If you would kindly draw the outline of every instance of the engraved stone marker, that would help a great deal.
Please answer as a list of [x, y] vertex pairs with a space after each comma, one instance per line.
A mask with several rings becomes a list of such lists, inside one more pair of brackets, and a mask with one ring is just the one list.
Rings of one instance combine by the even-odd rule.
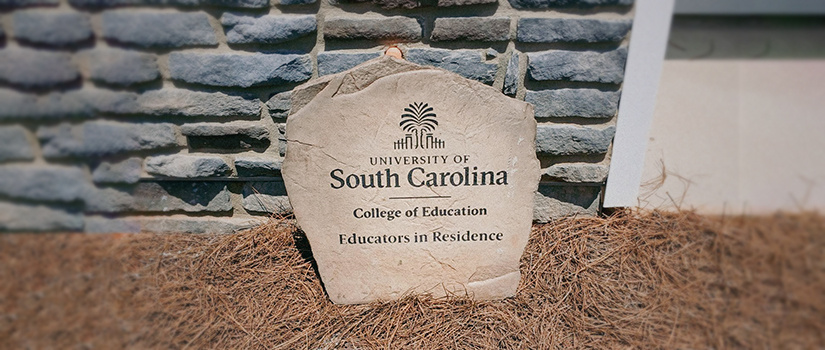
[[531, 105], [508, 97], [491, 87], [440, 69], [422, 67], [387, 56], [364, 63], [354, 69], [302, 85], [292, 93], [292, 109], [286, 125], [287, 151], [283, 166], [284, 182], [298, 223], [307, 235], [324, 284], [332, 302], [346, 304], [395, 299], [413, 293], [470, 295], [477, 299], [495, 299], [514, 295], [520, 278], [519, 263], [531, 229], [533, 198], [541, 174], [535, 152], [536, 125]]

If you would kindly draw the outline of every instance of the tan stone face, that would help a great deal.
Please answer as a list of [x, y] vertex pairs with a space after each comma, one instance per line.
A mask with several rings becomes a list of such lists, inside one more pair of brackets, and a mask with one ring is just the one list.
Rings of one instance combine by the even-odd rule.
[[[410, 293], [473, 295], [476, 299], [495, 299], [514, 295], [519, 281], [518, 261], [528, 240], [531, 225], [533, 197], [541, 173], [535, 154], [536, 125], [531, 105], [508, 97], [488, 86], [442, 70], [423, 68], [385, 56], [325, 81], [297, 88], [319, 92], [287, 119], [287, 151], [283, 167], [284, 181], [298, 222], [307, 235], [323, 281], [332, 302], [346, 304], [395, 299]], [[304, 99], [312, 94], [294, 93]]]

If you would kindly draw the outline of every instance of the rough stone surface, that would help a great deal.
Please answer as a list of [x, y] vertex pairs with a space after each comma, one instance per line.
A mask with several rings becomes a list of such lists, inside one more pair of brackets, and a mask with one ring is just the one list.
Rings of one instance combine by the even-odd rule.
[[606, 154], [615, 133], [615, 127], [611, 126], [603, 129], [599, 129], [567, 125], [539, 125], [537, 131], [536, 147], [538, 152], [550, 155], [564, 156], [571, 155], [583, 155]]
[[181, 215], [172, 215], [161, 218], [155, 217], [141, 217], [109, 218], [98, 216], [91, 216], [86, 218], [85, 232], [90, 233], [171, 233], [176, 234], [180, 233], [201, 234], [226, 234], [233, 233], [260, 225], [264, 222], [259, 219], [249, 218], [205, 217], [189, 217]]
[[38, 44], [57, 46], [62, 46], [69, 45], [85, 41], [92, 37], [92, 28], [87, 14], [72, 11], [52, 10], [24, 10], [13, 13], [14, 27], [14, 37], [20, 40]]
[[498, 0], [438, 0], [436, 5], [440, 7], [459, 6], [474, 5], [489, 4], [496, 3]]
[[47, 158], [76, 157], [97, 157], [128, 152], [168, 148], [177, 146], [177, 133], [174, 125], [165, 123], [149, 124], [136, 124], [105, 121], [92, 121], [77, 125], [72, 125], [65, 123], [54, 126], [43, 126], [38, 129], [37, 136], [42, 142], [43, 155]]
[[551, 220], [575, 215], [590, 216], [598, 215], [599, 207], [600, 187], [590, 186], [563, 186], [547, 184], [540, 184], [534, 200], [534, 221], [541, 223], [545, 223]]
[[315, 0], [277, 0], [280, 5], [292, 6], [293, 5], [302, 5], [313, 4], [317, 1]]
[[372, 40], [382, 40], [398, 42], [412, 42], [420, 40], [422, 35], [422, 28], [418, 21], [414, 18], [409, 17], [395, 16], [396, 17], [374, 18], [359, 17], [355, 18], [326, 18], [324, 21], [324, 37], [327, 39], [334, 39], [349, 40], [353, 39]]
[[610, 118], [617, 114], [620, 92], [601, 91], [596, 89], [557, 89], [555, 90], [528, 91], [525, 97], [525, 101], [534, 105], [537, 118], [558, 117]]
[[627, 51], [626, 47], [602, 53], [589, 51], [573, 51], [551, 50], [542, 52], [528, 53], [529, 65], [528, 72], [531, 79], [539, 81], [554, 80], [563, 80], [583, 82], [592, 82], [616, 84], [621, 83], [623, 79], [625, 62], [627, 57]]
[[181, 127], [181, 131], [183, 135], [187, 136], [190, 148], [201, 149], [240, 149], [261, 148], [265, 149], [270, 143], [268, 130], [258, 122], [231, 122], [229, 123], [202, 123], [186, 124]]
[[566, 182], [587, 183], [599, 183], [604, 182], [608, 174], [608, 166], [600, 164], [580, 163], [562, 163], [558, 164], [555, 164], [546, 169], [545, 174], [553, 180], [557, 180]]
[[145, 11], [128, 9], [107, 11], [102, 14], [102, 26], [104, 38], [125, 44], [129, 44], [141, 47], [175, 47], [217, 45], [217, 39], [214, 31], [210, 24], [207, 14], [203, 12], [196, 12], [180, 13], [160, 11]]
[[189, 7], [202, 6], [247, 9], [257, 9], [269, 7], [269, 0], [68, 0], [72, 6], [83, 8], [101, 8], [125, 6], [184, 6]]
[[0, 162], [13, 161], [32, 160], [34, 157], [34, 150], [27, 136], [28, 133], [24, 127], [17, 125], [10, 126], [0, 127], [0, 151]]
[[449, 17], [447, 18], [437, 18], [434, 22], [434, 28], [431, 35], [431, 40], [436, 41], [467, 40], [468, 41], [506, 41], [510, 39], [510, 17]]
[[0, 165], [0, 194], [12, 198], [46, 201], [70, 202], [80, 200], [90, 185], [85, 174], [80, 168], [68, 166], [44, 165], [26, 164], [28, 165]]
[[519, 82], [519, 56], [520, 56], [518, 52], [514, 52], [511, 56], [508, 62], [503, 88], [503, 93], [513, 96], [517, 93]]
[[74, 81], [79, 78], [79, 71], [71, 61], [71, 55], [67, 53], [21, 48], [3, 48], [0, 52], [0, 81], [4, 81], [14, 85], [26, 88], [36, 88], [49, 87]]
[[93, 80], [109, 84], [125, 86], [157, 80], [160, 76], [158, 68], [156, 55], [134, 51], [115, 49], [98, 48], [88, 52], [89, 61], [90, 77]]
[[166, 177], [183, 178], [223, 177], [231, 175], [232, 171], [230, 167], [223, 158], [219, 157], [199, 154], [184, 154], [180, 155], [171, 155], [150, 157], [145, 160], [145, 168], [148, 173], [153, 175]]
[[269, 131], [258, 123], [252, 122], [231, 122], [229, 123], [201, 123], [185, 124], [181, 126], [181, 133], [186, 136], [214, 136], [237, 135], [242, 135], [257, 139], [267, 139], [269, 135]]
[[287, 83], [296, 83], [308, 80], [312, 72], [312, 64], [308, 55], [285, 54], [267, 54], [257, 53], [249, 55], [239, 54], [221, 54], [187, 53], [176, 52], [169, 55], [169, 68], [172, 79], [181, 80], [187, 82], [216, 86], [237, 87], [247, 87], [263, 85], [275, 85]]
[[164, 89], [160, 90], [154, 90], [144, 93], [139, 96], [134, 110], [124, 112], [159, 116], [210, 117], [257, 117], [260, 112], [260, 104], [256, 99], [240, 96], [231, 95], [219, 92], [212, 93], [191, 91], [182, 89]]
[[270, 7], [269, 0], [200, 0], [199, 5], [221, 7], [238, 8], [261, 9]]
[[[375, 71], [376, 62], [332, 76], [312, 100], [287, 119], [288, 148], [283, 167], [284, 182], [298, 222], [307, 235], [329, 296], [335, 303], [358, 303], [399, 298], [410, 293], [429, 293], [439, 296], [449, 293], [468, 294], [479, 300], [513, 296], [519, 281], [519, 261], [528, 238], [532, 219], [531, 207], [540, 174], [533, 141], [536, 124], [530, 104], [504, 96], [496, 89], [439, 69], [424, 68], [388, 57], [376, 60], [408, 66], [408, 71], [392, 74], [400, 70]], [[484, 208], [484, 214], [434, 217], [424, 213], [422, 207], [431, 210], [436, 206], [441, 209]], [[457, 178], [466, 172], [498, 172], [497, 185], [488, 179], [469, 186]], [[376, 173], [384, 174], [384, 184], [365, 188], [354, 185], [354, 178]], [[364, 211], [399, 210], [398, 218], [357, 218]], [[501, 240], [472, 241], [468, 232], [501, 233]], [[453, 184], [423, 183], [440, 172], [451, 173]], [[447, 156], [433, 158], [425, 164], [405, 162], [403, 156]], [[440, 241], [444, 234], [468, 236], [468, 240]], [[400, 163], [382, 164], [376, 155], [401, 159]], [[346, 178], [354, 188], [335, 180], [336, 173]], [[414, 134], [424, 131], [419, 136], [425, 143], [414, 143]], [[393, 182], [387, 172], [398, 175], [397, 187]], [[354, 83], [362, 79], [372, 83], [363, 85]], [[418, 215], [405, 214], [418, 208]], [[490, 140], [495, 140], [497, 147], [490, 147]], [[405, 130], [402, 125], [416, 125]], [[404, 199], [410, 196], [427, 198]]]
[[494, 64], [483, 62], [480, 52], [473, 50], [422, 49], [410, 49], [407, 53], [407, 59], [411, 62], [418, 64], [432, 66], [444, 69], [458, 74], [470, 79], [476, 80], [488, 85], [493, 83], [498, 66]]
[[0, 8], [14, 8], [36, 6], [56, 6], [59, 4], [59, 0], [2, 0], [0, 3]]
[[139, 94], [92, 88], [85, 88], [64, 93], [52, 93], [42, 96], [18, 92], [10, 89], [0, 89], [0, 104], [6, 108], [0, 108], [0, 120], [21, 119], [53, 119], [94, 116], [98, 112], [117, 114], [133, 114], [154, 116], [207, 117], [257, 117], [260, 112], [260, 103], [252, 97], [237, 96], [219, 92], [211, 93], [172, 88], [149, 91]]
[[240, 156], [236, 156], [234, 164], [239, 177], [270, 177], [280, 175], [282, 164], [282, 160], [272, 156], [261, 156], [244, 155]]
[[350, 69], [363, 62], [379, 57], [381, 54], [378, 52], [356, 53], [323, 52], [322, 52], [317, 55], [318, 68], [320, 76], [338, 73]]
[[316, 31], [316, 20], [315, 16], [309, 15], [267, 15], [258, 17], [225, 13], [221, 18], [221, 23], [227, 30], [226, 32], [227, 42], [231, 44], [271, 44], [284, 42], [306, 36]]
[[170, 181], [166, 182], [140, 182], [134, 185], [128, 185], [99, 188], [88, 191], [86, 198], [86, 212], [93, 213], [148, 212], [160, 213], [179, 212], [224, 212], [232, 210], [229, 191], [225, 183], [217, 182], [191, 182]]
[[243, 192], [243, 206], [247, 211], [257, 213], [286, 214], [291, 213], [292, 209], [283, 182], [249, 182], [244, 185]]
[[521, 42], [538, 43], [567, 42], [579, 42], [588, 43], [621, 41], [626, 35], [632, 26], [632, 20], [581, 19], [569, 18], [521, 18], [518, 23], [517, 40]]
[[266, 103], [266, 105], [272, 118], [281, 119], [286, 119], [290, 109], [291, 109], [291, 100], [292, 92], [290, 91], [274, 94]]
[[0, 231], [38, 232], [41, 231], [78, 231], [83, 229], [84, 225], [84, 220], [82, 215], [43, 205], [35, 205], [15, 203], [0, 202]]
[[520, 9], [565, 7], [583, 7], [587, 8], [601, 6], [631, 6], [634, 0], [509, 0], [510, 4], [515, 8]]
[[102, 184], [107, 183], [120, 183], [133, 184], [139, 181], [142, 171], [143, 160], [141, 158], [133, 157], [122, 161], [116, 162], [102, 162], [93, 170], [92, 177], [94, 183]]

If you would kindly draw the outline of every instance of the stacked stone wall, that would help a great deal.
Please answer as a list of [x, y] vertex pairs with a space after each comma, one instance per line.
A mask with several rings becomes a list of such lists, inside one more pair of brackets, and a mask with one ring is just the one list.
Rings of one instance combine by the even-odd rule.
[[534, 216], [537, 221], [573, 214], [596, 214], [607, 171], [633, 15], [632, 0], [375, 0], [371, 2], [321, 0], [61, 0], [0, 0], [0, 231], [167, 232], [228, 232], [249, 226], [267, 216], [291, 211], [279, 170], [286, 146], [284, 133], [292, 88], [305, 82], [342, 71], [383, 54], [385, 48], [396, 44], [410, 62], [442, 68], [499, 89], [505, 94], [533, 103], [538, 123], [537, 148], [544, 174], [536, 198]]

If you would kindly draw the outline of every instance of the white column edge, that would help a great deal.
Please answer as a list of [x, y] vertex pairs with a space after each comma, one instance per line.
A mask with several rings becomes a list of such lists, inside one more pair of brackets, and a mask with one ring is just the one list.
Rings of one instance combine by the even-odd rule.
[[624, 80], [618, 114], [617, 124], [603, 206], [608, 207], [619, 207], [634, 206], [638, 204], [638, 195], [647, 147], [648, 137], [652, 121], [655, 103], [674, 6], [674, 0], [635, 0], [635, 15], [630, 40]]

